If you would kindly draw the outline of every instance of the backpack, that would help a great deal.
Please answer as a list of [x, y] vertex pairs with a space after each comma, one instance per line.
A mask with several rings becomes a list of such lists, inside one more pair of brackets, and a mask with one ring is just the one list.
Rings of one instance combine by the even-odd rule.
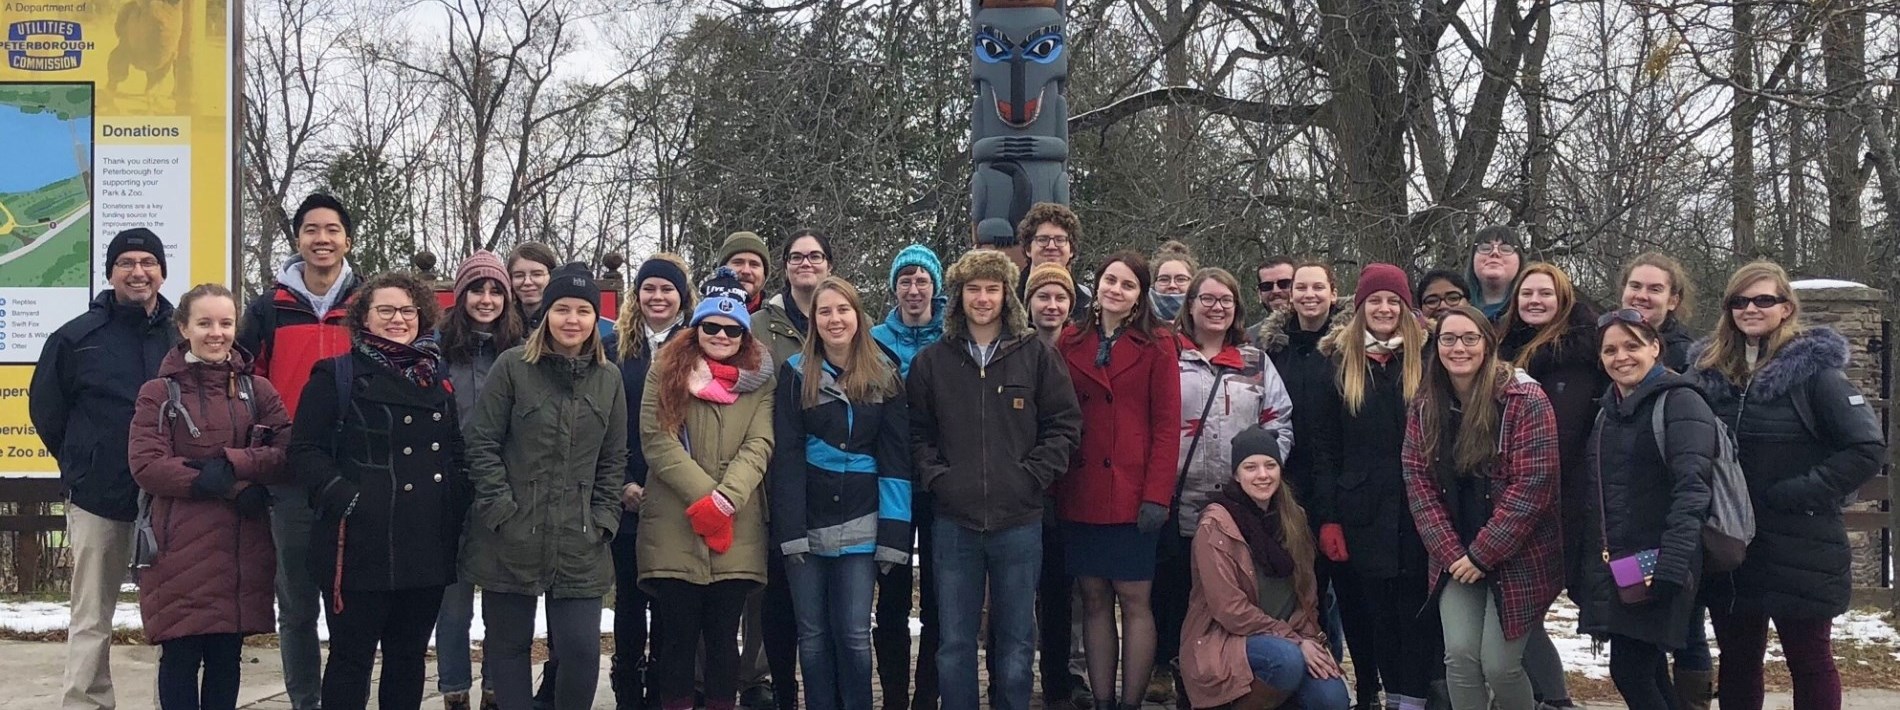
[[[1705, 572], [1716, 573], [1729, 572], [1739, 568], [1756, 533], [1756, 522], [1749, 491], [1730, 430], [1719, 417], [1714, 420], [1717, 436], [1717, 454], [1713, 462], [1710, 484], [1711, 498], [1709, 513], [1702, 530]], [[1658, 401], [1652, 412], [1652, 429], [1659, 452], [1667, 461], [1667, 452], [1665, 428], [1667, 392]]]
[[[152, 519], [151, 503], [153, 496], [141, 488], [138, 499], [138, 512], [135, 521], [135, 545], [130, 565], [135, 571], [150, 567], [156, 561], [159, 551]], [[166, 388], [167, 398], [160, 411], [161, 426], [168, 424], [174, 431], [181, 419], [192, 439], [199, 437], [201, 432], [183, 404], [180, 388], [175, 379], [168, 377], [160, 377]], [[237, 379], [238, 396], [244, 403], [251, 422], [256, 422], [257, 415], [251, 375], [247, 373]]]

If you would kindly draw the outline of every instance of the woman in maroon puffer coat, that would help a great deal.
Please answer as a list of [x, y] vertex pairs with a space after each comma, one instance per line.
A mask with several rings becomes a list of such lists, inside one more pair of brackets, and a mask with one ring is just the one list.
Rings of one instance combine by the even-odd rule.
[[157, 555], [141, 573], [139, 588], [141, 613], [148, 642], [160, 645], [159, 703], [162, 710], [233, 708], [237, 699], [240, 643], [243, 635], [274, 632], [273, 589], [276, 555], [268, 519], [269, 497], [264, 485], [290, 480], [284, 457], [290, 422], [279, 395], [267, 379], [250, 377], [244, 356], [236, 350], [236, 302], [230, 291], [213, 283], [192, 288], [182, 299], [174, 316], [184, 340], [166, 356], [155, 379], [141, 387], [130, 433], [129, 462], [135, 479], [149, 500], [151, 526]]

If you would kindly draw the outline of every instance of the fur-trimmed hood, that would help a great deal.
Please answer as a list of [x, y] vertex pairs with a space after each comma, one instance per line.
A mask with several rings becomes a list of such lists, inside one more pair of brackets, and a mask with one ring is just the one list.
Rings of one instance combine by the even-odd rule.
[[1025, 306], [1013, 285], [1018, 283], [1018, 267], [1001, 251], [984, 249], [967, 252], [946, 271], [944, 293], [949, 297], [948, 308], [944, 317], [943, 332], [945, 338], [968, 338], [969, 332], [966, 315], [963, 311], [961, 292], [963, 285], [974, 280], [994, 280], [1003, 285], [1004, 299], [1001, 321], [1006, 334], [1021, 338], [1031, 333]]
[[[1850, 347], [1846, 338], [1830, 327], [1818, 326], [1801, 330], [1764, 362], [1760, 362], [1752, 378], [1752, 397], [1771, 398], [1784, 394], [1822, 370], [1845, 368], [1849, 361]], [[1691, 345], [1688, 354], [1693, 380], [1706, 391], [1721, 391], [1737, 386], [1722, 371], [1694, 366], [1713, 343], [1711, 339], [1704, 338]]]
[[[1290, 343], [1290, 334], [1297, 326], [1297, 320], [1292, 307], [1271, 309], [1267, 317], [1256, 326], [1252, 334], [1257, 347], [1270, 355], [1283, 351]], [[1322, 336], [1328, 334], [1346, 321], [1340, 315], [1350, 312], [1336, 304], [1331, 309], [1331, 313]]]

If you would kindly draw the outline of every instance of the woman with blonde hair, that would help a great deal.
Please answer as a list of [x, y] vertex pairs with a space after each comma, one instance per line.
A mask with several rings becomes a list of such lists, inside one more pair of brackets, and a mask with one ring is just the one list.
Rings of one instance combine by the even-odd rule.
[[[1342, 602], [1341, 609], [1356, 610], [1364, 620], [1360, 625], [1384, 689], [1386, 706], [1414, 710], [1423, 709], [1440, 657], [1437, 615], [1418, 613], [1428, 602], [1426, 550], [1407, 510], [1400, 455], [1407, 407], [1421, 390], [1426, 337], [1411, 302], [1413, 290], [1404, 271], [1392, 264], [1367, 265], [1359, 276], [1349, 320], [1321, 341], [1320, 350], [1328, 356], [1334, 387], [1326, 391], [1318, 416], [1337, 422], [1337, 437], [1326, 439], [1334, 450], [1324, 457], [1333, 464], [1316, 471], [1315, 485], [1323, 517], [1319, 522], [1319, 549], [1331, 561], [1345, 565], [1359, 589], [1356, 605]], [[1356, 701], [1364, 706], [1372, 699], [1363, 696]]]
[[1691, 376], [1702, 389], [1713, 411], [1731, 430], [1755, 509], [1757, 532], [1739, 569], [1706, 577], [1701, 600], [1709, 606], [1720, 654], [1717, 701], [1724, 710], [1759, 710], [1763, 701], [1763, 666], [1769, 622], [1773, 621], [1794, 684], [1794, 706], [1802, 710], [1840, 708], [1842, 689], [1831, 646], [1832, 619], [1847, 610], [1851, 596], [1851, 557], [1841, 511], [1842, 501], [1878, 472], [1885, 455], [1880, 422], [1862, 394], [1844, 376], [1850, 352], [1847, 340], [1829, 327], [1805, 327], [1799, 320], [1800, 305], [1784, 270], [1770, 261], [1757, 261], [1741, 267], [1729, 280], [1722, 299], [1724, 313], [1713, 336], [1691, 349]]

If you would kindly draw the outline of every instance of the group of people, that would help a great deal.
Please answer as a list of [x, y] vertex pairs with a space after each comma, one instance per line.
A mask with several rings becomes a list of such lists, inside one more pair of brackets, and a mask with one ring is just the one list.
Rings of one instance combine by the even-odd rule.
[[[1875, 414], [1843, 375], [1848, 345], [1831, 329], [1803, 326], [1787, 274], [1766, 261], [1742, 266], [1728, 283], [1715, 331], [1699, 341], [1684, 329], [1691, 283], [1672, 258], [1645, 253], [1624, 270], [1619, 308], [1599, 314], [1558, 266], [1528, 263], [1511, 228], [1479, 230], [1466, 263], [1416, 280], [1394, 264], [1367, 264], [1344, 303], [1330, 265], [1276, 258], [1259, 265], [1252, 300], [1236, 277], [1169, 241], [1155, 255], [1116, 251], [1077, 283], [1081, 221], [1064, 205], [1036, 204], [1018, 225], [1019, 254], [978, 248], [949, 263], [920, 244], [901, 249], [888, 270], [889, 315], [872, 316], [825, 233], [800, 229], [775, 250], [751, 231], [728, 236], [695, 287], [684, 259], [660, 253], [643, 260], [611, 317], [591, 274], [536, 244], [463, 258], [445, 311], [430, 284], [409, 273], [353, 274], [348, 259], [355, 228], [346, 206], [319, 193], [296, 210], [297, 255], [247, 308], [216, 283], [190, 288], [175, 307], [159, 292], [167, 270], [161, 238], [144, 229], [119, 233], [107, 250], [108, 290], [48, 341], [31, 385], [32, 418], [66, 483], [74, 573], [65, 708], [113, 707], [108, 654], [114, 600], [128, 565], [136, 571], [146, 637], [162, 647], [158, 694], [165, 709], [234, 707], [244, 635], [278, 632], [290, 702], [296, 710], [365, 708], [380, 653], [379, 707], [419, 708], [432, 634], [446, 708], [591, 708], [598, 679], [602, 603], [613, 594], [611, 683], [616, 707], [871, 709], [875, 682], [887, 709], [1027, 709], [1039, 673], [1044, 704], [1122, 710], [1152, 699], [1186, 708], [1533, 708], [1571, 705], [1544, 614], [1560, 592], [1579, 604], [1581, 631], [1608, 642], [1615, 685], [1636, 710], [1706, 708], [1716, 685], [1702, 618], [1714, 620], [1722, 708], [1760, 708], [1768, 623], [1778, 630], [1801, 710], [1840, 707], [1829, 620], [1846, 610], [1851, 580], [1840, 502], [1879, 469], [1883, 440]], [[1704, 545], [1712, 509], [1738, 494], [1718, 469], [1739, 460], [1756, 531], [1739, 562]], [[484, 630], [479, 691], [469, 651], [477, 588]], [[531, 660], [538, 616], [550, 655], [536, 688]], [[922, 631], [915, 664], [910, 624], [917, 585]], [[328, 627], [328, 664], [320, 664], [319, 617]]]

